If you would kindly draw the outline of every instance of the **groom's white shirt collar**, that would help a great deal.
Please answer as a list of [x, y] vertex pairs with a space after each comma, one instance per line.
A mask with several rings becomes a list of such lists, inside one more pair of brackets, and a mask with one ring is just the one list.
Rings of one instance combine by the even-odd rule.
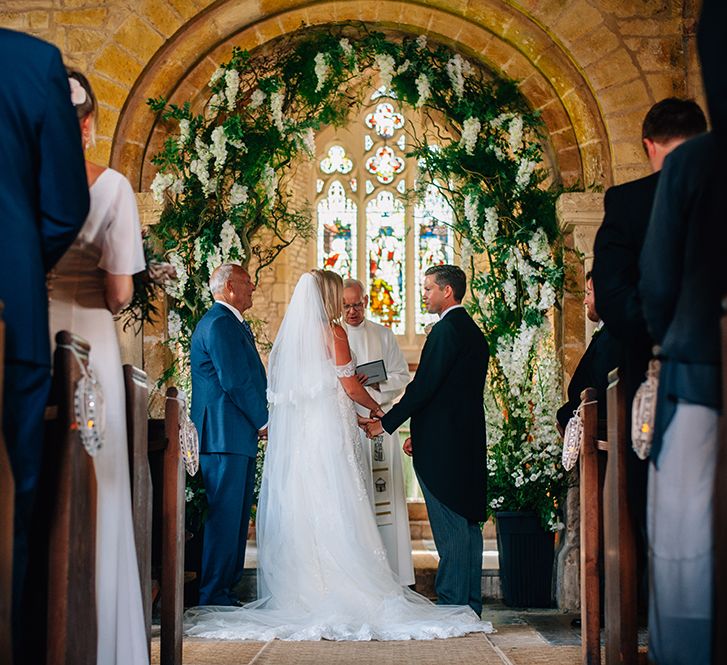
[[450, 312], [456, 309], [465, 307], [461, 304], [457, 304], [448, 308], [441, 313], [439, 318], [442, 319]]
[[215, 302], [225, 307], [233, 312], [233, 313], [240, 323], [243, 323], [243, 318], [241, 314], [238, 309], [231, 305], [221, 300], [216, 300]]

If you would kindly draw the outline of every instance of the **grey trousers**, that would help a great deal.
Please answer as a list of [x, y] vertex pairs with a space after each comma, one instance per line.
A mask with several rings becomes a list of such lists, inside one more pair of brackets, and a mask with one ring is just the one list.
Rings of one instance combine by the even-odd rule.
[[438, 599], [437, 603], [443, 605], [469, 605], [479, 616], [483, 608], [481, 586], [483, 541], [481, 528], [477, 522], [473, 522], [453, 511], [442, 503], [430, 492], [419, 477], [419, 482], [424, 496], [435, 543], [440, 558], [435, 583]]
[[714, 477], [718, 442], [718, 412], [704, 406], [680, 402], [663, 438], [663, 445], [656, 468], [652, 463], [649, 468], [647, 514], [647, 531], [649, 543], [649, 658], [659, 665], [711, 665], [713, 535], [712, 530]]

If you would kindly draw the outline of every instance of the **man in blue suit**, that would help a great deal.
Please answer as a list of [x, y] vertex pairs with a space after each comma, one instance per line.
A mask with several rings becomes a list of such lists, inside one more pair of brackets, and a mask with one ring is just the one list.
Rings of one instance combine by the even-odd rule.
[[50, 386], [50, 353], [47, 294], [45, 276], [73, 241], [83, 224], [89, 209], [89, 196], [78, 120], [71, 103], [69, 84], [59, 51], [54, 46], [24, 34], [0, 29], [0, 300], [4, 302], [7, 329], [4, 372], [5, 398], [2, 425], [15, 480], [15, 518], [13, 600], [16, 647], [18, 643], [19, 604], [26, 569], [28, 528], [41, 461], [43, 437], [43, 414]]
[[210, 279], [210, 288], [216, 302], [199, 322], [192, 337], [191, 352], [192, 394], [192, 419], [198, 429], [200, 445], [200, 462], [209, 508], [205, 528], [200, 585], [200, 605], [230, 606], [240, 604], [233, 591], [243, 572], [248, 526], [253, 499], [258, 441], [261, 436], [265, 436], [268, 417], [266, 394], [267, 384], [265, 371], [255, 345], [254, 336], [241, 314], [252, 306], [252, 294], [255, 288], [248, 273], [238, 265], [224, 264], [215, 270]]

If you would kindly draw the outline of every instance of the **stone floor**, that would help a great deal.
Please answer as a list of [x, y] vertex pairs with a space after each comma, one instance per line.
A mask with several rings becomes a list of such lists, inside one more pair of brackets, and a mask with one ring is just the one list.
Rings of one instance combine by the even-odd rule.
[[[479, 644], [472, 638], [458, 638], [442, 641], [435, 662], [445, 665], [483, 665], [491, 663], [498, 665], [580, 665], [580, 630], [572, 627], [571, 622], [577, 616], [550, 609], [515, 609], [506, 607], [500, 603], [486, 603], [482, 617], [492, 622], [495, 632], [486, 636], [486, 644]], [[252, 663], [316, 662], [321, 665], [351, 663], [384, 663], [392, 665], [422, 665], [432, 658], [432, 644], [425, 642], [390, 643], [390, 648], [382, 654], [379, 643], [361, 643], [353, 645], [349, 643], [287, 643], [281, 646], [280, 661], [271, 657], [270, 645], [263, 643], [248, 643], [195, 640], [186, 641], [184, 665], [201, 665], [214, 662], [218, 665], [245, 665]], [[158, 626], [153, 631], [152, 664], [159, 663]], [[471, 639], [471, 652], [462, 649], [462, 639]], [[643, 631], [638, 638], [645, 651], [646, 635]], [[371, 655], [370, 661], [366, 656], [367, 648]]]

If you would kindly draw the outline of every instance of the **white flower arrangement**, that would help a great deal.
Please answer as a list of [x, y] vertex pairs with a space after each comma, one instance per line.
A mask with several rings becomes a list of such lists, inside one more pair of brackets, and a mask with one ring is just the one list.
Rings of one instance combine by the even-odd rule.
[[431, 92], [429, 79], [425, 73], [420, 73], [416, 80], [416, 85], [418, 94], [418, 98], [414, 108], [421, 108], [431, 96]]
[[276, 199], [277, 193], [277, 177], [275, 171], [269, 163], [264, 168], [262, 176], [262, 184], [266, 198], [270, 205], [273, 205]]
[[458, 99], [462, 99], [464, 93], [465, 77], [471, 73], [472, 67], [470, 63], [462, 58], [460, 54], [457, 54], [448, 61], [446, 67], [448, 76], [452, 85], [452, 87]]
[[178, 140], [178, 144], [181, 149], [184, 149], [190, 138], [190, 121], [187, 119], [182, 119], [179, 123], [180, 134]]
[[520, 161], [516, 178], [516, 187], [523, 190], [530, 182], [531, 177], [534, 170], [537, 165], [535, 161], [524, 159]]
[[170, 310], [167, 315], [167, 331], [170, 339], [175, 340], [180, 334], [182, 330], [182, 322], [181, 318], [177, 312], [173, 310]]
[[462, 134], [460, 140], [460, 144], [468, 155], [473, 155], [474, 151], [481, 129], [481, 123], [479, 119], [475, 117], [470, 117], [465, 120], [463, 124]]
[[227, 148], [226, 150], [227, 139], [224, 127], [220, 125], [214, 129], [211, 136], [212, 142], [210, 146], [210, 152], [215, 159], [214, 167], [217, 172], [221, 171], [225, 164], [227, 157]]
[[314, 92], [320, 92], [323, 88], [327, 79], [328, 74], [330, 67], [328, 61], [328, 55], [319, 51], [314, 59], [315, 65], [314, 69], [317, 79], [317, 85]]
[[528, 250], [530, 255], [533, 260], [544, 267], [552, 269], [554, 265], [553, 257], [547, 237], [542, 228], [538, 228], [528, 242]]
[[499, 227], [499, 219], [497, 211], [494, 207], [489, 207], [485, 209], [485, 222], [483, 226], [482, 236], [484, 243], [488, 246], [492, 244], [497, 235]]
[[178, 253], [172, 252], [167, 258], [168, 262], [172, 265], [176, 273], [176, 280], [169, 280], [163, 284], [164, 290], [172, 297], [178, 299], [182, 298], [189, 277], [185, 267], [185, 263]]
[[205, 261], [206, 266], [208, 274], [211, 276], [215, 269], [224, 263], [223, 257], [221, 252], [220, 247], [213, 247], [206, 256]]
[[231, 186], [229, 199], [230, 205], [235, 206], [242, 205], [248, 201], [248, 189], [247, 187], [236, 182]]
[[266, 96], [264, 92], [258, 88], [253, 91], [250, 98], [249, 107], [251, 109], [255, 109], [259, 107], [264, 103]]
[[520, 150], [523, 144], [523, 119], [521, 115], [515, 115], [510, 122], [508, 133], [509, 133], [508, 139], [508, 143], [512, 152], [515, 153]]
[[176, 180], [174, 173], [164, 173], [158, 172], [155, 176], [151, 184], [150, 188], [153, 194], [153, 198], [155, 202], [160, 204], [164, 202], [165, 192], [173, 185]]
[[220, 243], [221, 263], [238, 262], [244, 260], [245, 256], [241, 241], [234, 227], [228, 219], [223, 224], [220, 234]]
[[240, 83], [239, 71], [232, 69], [226, 71], [225, 76], [225, 81], [226, 85], [225, 92], [225, 97], [227, 104], [227, 109], [230, 111], [234, 110], [239, 89]]
[[209, 83], [209, 87], [213, 87], [217, 82], [225, 73], [225, 69], [219, 66], [215, 71], [210, 79]]
[[416, 42], [418, 50], [422, 50], [426, 48], [427, 44], [427, 36], [424, 34], [422, 34], [417, 37]]
[[295, 134], [295, 140], [297, 145], [310, 157], [315, 157], [316, 153], [315, 131], [309, 127], [304, 130], [300, 131]]
[[270, 108], [273, 121], [277, 129], [282, 133], [284, 132], [285, 128], [283, 120], [283, 111], [284, 94], [280, 89], [270, 95]]
[[391, 55], [378, 53], [374, 58], [376, 67], [379, 71], [381, 84], [387, 92], [390, 88], [395, 72], [396, 64], [394, 59]]
[[348, 58], [350, 58], [353, 52], [353, 48], [351, 44], [349, 39], [345, 38], [339, 39], [339, 45], [344, 54]]
[[397, 75], [400, 75], [408, 71], [411, 65], [411, 63], [408, 59], [398, 67], [396, 71]]
[[479, 223], [479, 211], [478, 198], [474, 193], [469, 193], [465, 196], [464, 203], [464, 216], [472, 232], [473, 236], [477, 236]]

